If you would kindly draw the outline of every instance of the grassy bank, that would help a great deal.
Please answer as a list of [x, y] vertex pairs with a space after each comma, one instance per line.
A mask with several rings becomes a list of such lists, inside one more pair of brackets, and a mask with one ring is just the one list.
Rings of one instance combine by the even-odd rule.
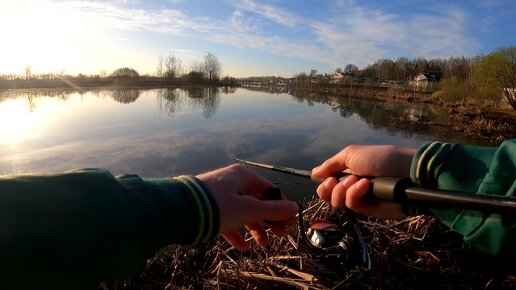
[[463, 96], [459, 98], [443, 98], [433, 91], [418, 92], [399, 87], [361, 86], [356, 86], [353, 88], [349, 86], [314, 86], [310, 87], [296, 87], [292, 88], [292, 94], [301, 93], [306, 93], [307, 90], [317, 94], [329, 94], [342, 97], [350, 97], [365, 98], [383, 101], [396, 100], [410, 102], [434, 104], [446, 109], [448, 111], [450, 119], [450, 127], [456, 134], [467, 137], [484, 140], [494, 145], [500, 144], [504, 140], [512, 139], [516, 138], [516, 110], [512, 109], [509, 105], [500, 102], [496, 103], [491, 100], [481, 100], [470, 98]]
[[[365, 217], [359, 222], [365, 237], [372, 247], [373, 268], [367, 271], [348, 264], [337, 267], [318, 263], [309, 259], [307, 250], [299, 235], [297, 227], [292, 227], [286, 237], [273, 237], [270, 245], [265, 248], [254, 244], [250, 253], [243, 254], [233, 249], [221, 238], [214, 242], [197, 248], [173, 247], [165, 250], [154, 258], [148, 261], [145, 272], [131, 280], [108, 283], [108, 289], [504, 289], [516, 287], [515, 265], [509, 261], [478, 252], [465, 245], [459, 235], [446, 229], [433, 217], [416, 216], [400, 221], [383, 221]], [[304, 216], [311, 219], [324, 218], [346, 225], [343, 211], [331, 209], [328, 204], [318, 200], [305, 202], [306, 209]]]

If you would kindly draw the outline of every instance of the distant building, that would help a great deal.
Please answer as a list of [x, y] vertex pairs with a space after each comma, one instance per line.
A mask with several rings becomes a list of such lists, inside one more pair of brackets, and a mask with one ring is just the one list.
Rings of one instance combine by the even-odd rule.
[[337, 72], [333, 74], [329, 77], [329, 83], [333, 84], [340, 83], [342, 80], [344, 76], [343, 75], [343, 74]]
[[438, 72], [428, 72], [426, 73], [420, 73], [415, 76], [414, 76], [413, 80], [409, 82], [410, 85], [414, 87], [425, 88], [432, 85], [432, 83], [439, 81], [440, 79], [441, 74]]

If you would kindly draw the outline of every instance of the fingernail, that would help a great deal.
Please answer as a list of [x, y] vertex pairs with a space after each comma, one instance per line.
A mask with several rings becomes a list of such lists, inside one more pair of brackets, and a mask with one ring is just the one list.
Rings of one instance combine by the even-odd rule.
[[367, 189], [369, 186], [370, 182], [368, 182], [360, 180], [361, 181], [358, 181], [355, 185], [356, 189], [360, 191], [362, 191], [367, 190]]
[[356, 183], [356, 179], [354, 179], [350, 176], [345, 177], [341, 182], [343, 184], [341, 185], [347, 188], [351, 186], [355, 181]]
[[318, 166], [312, 169], [312, 174], [317, 171], [320, 167], [321, 166]]
[[330, 189], [329, 182], [330, 184], [330, 178], [329, 178], [325, 180], [324, 185], [326, 189]]

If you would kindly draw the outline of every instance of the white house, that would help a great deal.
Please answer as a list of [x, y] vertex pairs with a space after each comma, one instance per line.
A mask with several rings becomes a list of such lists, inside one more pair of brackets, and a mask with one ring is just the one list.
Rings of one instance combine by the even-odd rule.
[[410, 85], [414, 87], [425, 88], [428, 86], [430, 80], [428, 78], [425, 74], [421, 73], [420, 73], [415, 76], [414, 76], [413, 80], [409, 82], [409, 86]]
[[342, 80], [344, 76], [343, 75], [343, 74], [337, 72], [335, 73], [329, 77], [329, 83], [334, 83], [332, 84], [339, 83], [342, 81]]

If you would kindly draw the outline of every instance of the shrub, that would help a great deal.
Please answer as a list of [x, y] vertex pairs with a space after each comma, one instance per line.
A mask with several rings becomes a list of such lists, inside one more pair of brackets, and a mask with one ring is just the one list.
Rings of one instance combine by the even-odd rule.
[[442, 80], [440, 84], [440, 89], [433, 93], [432, 96], [433, 98], [438, 99], [445, 101], [464, 101], [468, 97], [469, 91], [466, 82], [459, 79], [455, 76]]

